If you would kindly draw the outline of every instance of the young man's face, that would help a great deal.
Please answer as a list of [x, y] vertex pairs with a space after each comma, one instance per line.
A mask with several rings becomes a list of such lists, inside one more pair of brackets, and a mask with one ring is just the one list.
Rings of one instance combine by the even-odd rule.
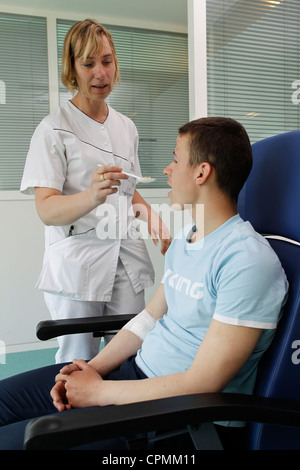
[[177, 139], [177, 144], [174, 153], [174, 159], [164, 170], [164, 174], [168, 175], [168, 183], [172, 189], [168, 194], [171, 204], [175, 209], [182, 210], [184, 209], [184, 205], [189, 205], [195, 203], [198, 193], [198, 186], [196, 183], [196, 169], [191, 167], [189, 164], [189, 135], [179, 135]]

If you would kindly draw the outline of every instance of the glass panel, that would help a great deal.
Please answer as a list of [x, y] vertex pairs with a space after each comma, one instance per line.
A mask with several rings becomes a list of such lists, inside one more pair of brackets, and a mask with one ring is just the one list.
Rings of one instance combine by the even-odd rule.
[[31, 137], [36, 127], [43, 117], [49, 113], [48, 88], [48, 71], [46, 18], [0, 13], [0, 133], [1, 137], [0, 154], [0, 190], [19, 190], [25, 161]]
[[300, 68], [299, 50], [300, 44], [300, 4], [298, 0], [240, 0], [236, 1], [222, 0], [207, 0], [208, 99], [208, 114], [229, 116], [238, 120], [246, 127], [252, 143], [269, 136], [299, 128]]

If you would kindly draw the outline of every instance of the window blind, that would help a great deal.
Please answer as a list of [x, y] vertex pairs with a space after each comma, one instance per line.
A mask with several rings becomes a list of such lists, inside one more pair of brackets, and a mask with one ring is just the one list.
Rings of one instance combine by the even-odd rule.
[[[187, 35], [105, 25], [112, 35], [120, 65], [121, 83], [116, 85], [106, 102], [118, 111], [131, 118], [136, 125], [139, 133], [139, 158], [143, 175], [155, 177], [156, 181], [147, 185], [147, 187], [161, 188], [167, 186], [166, 179], [162, 172], [166, 165], [171, 162], [179, 127], [189, 120], [188, 75], [188, 50]], [[59, 71], [61, 76], [61, 61], [63, 42], [65, 36], [73, 22], [58, 19], [57, 24]], [[60, 102], [70, 98], [60, 81]]]
[[299, 128], [300, 76], [300, 2], [296, 0], [238, 0], [234, 2], [227, 0], [207, 0], [207, 49], [208, 91], [208, 114], [227, 116], [237, 119], [246, 127], [252, 143], [269, 136]]
[[48, 95], [48, 72], [47, 47], [46, 18], [0, 13], [0, 133], [1, 137], [0, 154], [0, 190], [19, 190], [25, 161], [31, 137], [36, 127], [43, 117], [49, 112]]

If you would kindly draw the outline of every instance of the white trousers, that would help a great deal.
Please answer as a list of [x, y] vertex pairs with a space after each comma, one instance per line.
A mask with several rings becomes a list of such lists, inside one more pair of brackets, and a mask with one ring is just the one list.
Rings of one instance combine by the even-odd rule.
[[[113, 290], [112, 297], [109, 302], [97, 302], [79, 301], [68, 298], [62, 296], [44, 293], [45, 301], [53, 320], [62, 319], [111, 315], [131, 313], [135, 314], [140, 312], [145, 308], [144, 291], [136, 294], [132, 286], [132, 284], [121, 261], [119, 261], [118, 265]], [[62, 336], [57, 338], [59, 347], [55, 357], [56, 363], [66, 362], [70, 362], [74, 359], [81, 359], [88, 360], [92, 358], [99, 352], [100, 342], [101, 338], [94, 338], [92, 333], [86, 333], [82, 334], [78, 334]]]

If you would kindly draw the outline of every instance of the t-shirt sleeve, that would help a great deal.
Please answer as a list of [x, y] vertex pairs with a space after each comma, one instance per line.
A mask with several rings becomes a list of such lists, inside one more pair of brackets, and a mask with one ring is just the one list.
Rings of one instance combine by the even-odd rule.
[[277, 257], [269, 245], [261, 242], [260, 249], [248, 239], [239, 249], [235, 246], [233, 250], [228, 250], [224, 255], [215, 277], [216, 303], [214, 319], [229, 324], [266, 329], [272, 329], [276, 328], [287, 291], [287, 282], [285, 274]]
[[65, 155], [64, 146], [62, 142], [59, 138], [59, 132], [54, 130], [44, 119], [36, 129], [32, 137], [24, 168], [20, 191], [25, 194], [34, 194], [34, 187], [48, 187], [62, 191], [65, 179], [67, 166]]

